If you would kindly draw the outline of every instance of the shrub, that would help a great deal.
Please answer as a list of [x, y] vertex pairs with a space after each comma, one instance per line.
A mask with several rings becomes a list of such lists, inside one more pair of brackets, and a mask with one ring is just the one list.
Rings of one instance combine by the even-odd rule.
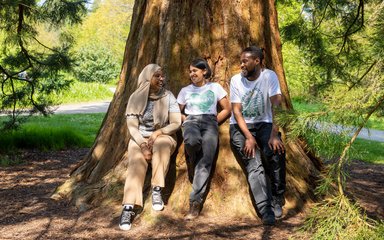
[[119, 66], [113, 59], [114, 59], [110, 50], [101, 46], [91, 45], [80, 48], [76, 55], [76, 65], [74, 68], [74, 74], [78, 79], [79, 81], [88, 82], [93, 82], [106, 83], [118, 76], [118, 72]]

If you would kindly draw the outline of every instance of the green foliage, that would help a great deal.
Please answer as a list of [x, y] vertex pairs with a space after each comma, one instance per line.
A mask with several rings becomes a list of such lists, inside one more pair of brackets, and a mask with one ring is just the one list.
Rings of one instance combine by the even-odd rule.
[[70, 85], [68, 91], [57, 93], [59, 94], [53, 94], [52, 97], [61, 104], [72, 103], [78, 103], [98, 101], [110, 101], [113, 96], [113, 92], [108, 88], [113, 88], [116, 86], [109, 85], [93, 82], [88, 83], [75, 81]]
[[[1, 53], [0, 60], [1, 89], [0, 94], [0, 111], [11, 110], [10, 115], [13, 119], [7, 127], [18, 127], [11, 124], [17, 122], [18, 112], [23, 109], [29, 109], [31, 113], [40, 112], [44, 114], [48, 113], [48, 106], [54, 103], [47, 97], [52, 93], [60, 91], [68, 87], [71, 82], [63, 77], [63, 71], [67, 71], [71, 68], [72, 60], [69, 53], [72, 41], [70, 36], [64, 31], [58, 31], [65, 25], [79, 23], [82, 17], [86, 12], [85, 4], [87, 0], [71, 0], [67, 1], [53, 0], [47, 0], [42, 3], [35, 1], [27, 0], [9, 1], [0, 2], [0, 37], [1, 45], [0, 49]], [[47, 41], [39, 35], [38, 29], [50, 29], [56, 33], [58, 38], [54, 45], [52, 41]]]
[[380, 164], [384, 164], [384, 143], [382, 142], [373, 141], [360, 139], [357, 139], [353, 145], [351, 150], [351, 154], [350, 158], [353, 159], [359, 159], [369, 163]]
[[302, 229], [302, 230], [312, 232], [312, 239], [326, 240], [341, 239], [381, 239], [383, 235], [383, 223], [379, 223], [367, 218], [360, 208], [357, 203], [350, 202], [349, 199], [344, 196], [335, 196], [337, 197], [327, 198], [312, 208], [311, 214], [307, 219]]
[[[309, 102], [305, 99], [296, 97], [292, 99], [292, 103], [294, 107], [295, 110], [299, 113], [307, 113], [307, 114], [311, 113], [315, 113], [320, 114], [321, 112], [325, 112], [329, 110], [328, 109], [326, 105], [319, 102]], [[384, 130], [384, 118], [381, 117], [381, 113], [377, 111], [376, 115], [371, 116], [367, 123], [366, 127], [370, 129]], [[341, 107], [340, 112], [347, 111], [349, 110]], [[352, 126], [353, 123], [347, 123], [348, 126]], [[331, 118], [334, 119], [336, 118]], [[337, 123], [337, 118], [336, 121]]]
[[[372, 114], [381, 106], [383, 99], [377, 101], [361, 91], [356, 91], [354, 95], [349, 95], [342, 99], [338, 95], [334, 98], [343, 104], [335, 108], [331, 101], [326, 101], [315, 111], [311, 108], [300, 106], [300, 113], [294, 111], [279, 115], [278, 122], [289, 130], [287, 135], [288, 139], [304, 138], [308, 145], [308, 149], [318, 154], [326, 163], [321, 181], [316, 189], [316, 194], [324, 199], [311, 209], [311, 213], [307, 218], [303, 230], [312, 233], [311, 239], [379, 239], [383, 234], [383, 223], [378, 223], [367, 217], [356, 203], [352, 203], [344, 193], [344, 188], [348, 173], [345, 167], [351, 159], [357, 158], [372, 162], [383, 163], [383, 144], [379, 143], [361, 140], [354, 141], [350, 136], [355, 133], [355, 129], [345, 128], [339, 126], [354, 126], [363, 127]], [[351, 103], [354, 98], [359, 99], [359, 103]], [[304, 101], [296, 101], [301, 105]]]
[[[59, 150], [74, 147], [90, 147], [94, 140], [97, 132], [101, 125], [105, 113], [99, 114], [79, 114], [63, 115], [51, 115], [47, 117], [41, 116], [34, 116], [18, 130], [12, 130], [4, 132], [0, 135], [0, 153], [5, 153], [19, 149]], [[4, 117], [0, 117], [0, 122], [5, 120]]]
[[82, 24], [70, 30], [73, 35], [76, 36], [75, 41], [74, 52], [81, 55], [82, 49], [86, 49], [90, 46], [100, 49], [103, 49], [105, 56], [111, 56], [110, 62], [114, 64], [115, 76], [119, 74], [123, 59], [126, 41], [129, 33], [130, 23], [134, 0], [106, 0], [102, 1], [94, 1], [92, 8], [92, 12], [85, 18]]
[[[314, 98], [327, 100], [329, 106], [332, 101], [335, 107], [363, 102], [367, 106], [357, 106], [349, 109], [349, 111], [355, 111], [361, 107], [366, 108], [384, 97], [382, 84], [384, 80], [383, 68], [384, 22], [384, 4], [379, 1], [336, 1], [305, 0], [301, 1], [278, 1], [279, 22], [283, 45], [284, 65], [290, 90], [294, 97], [299, 96], [310, 100]], [[383, 106], [376, 110], [377, 116], [383, 116]], [[344, 101], [340, 102], [342, 98], [349, 99]]]
[[111, 52], [107, 48], [100, 46], [93, 45], [89, 45], [83, 47], [78, 50], [76, 57], [76, 65], [73, 70], [75, 75], [79, 81], [90, 82], [107, 83], [114, 79], [118, 76], [119, 64], [115, 60]]
[[23, 128], [19, 130], [14, 130], [6, 132], [1, 136], [0, 141], [1, 146], [2, 150], [8, 152], [17, 149], [29, 149], [50, 150], [56, 150], [68, 148], [77, 146], [80, 147], [86, 147], [86, 141], [84, 137], [80, 135], [70, 128], [64, 127], [56, 129], [52, 129], [44, 127], [38, 127], [36, 126], [34, 127]]

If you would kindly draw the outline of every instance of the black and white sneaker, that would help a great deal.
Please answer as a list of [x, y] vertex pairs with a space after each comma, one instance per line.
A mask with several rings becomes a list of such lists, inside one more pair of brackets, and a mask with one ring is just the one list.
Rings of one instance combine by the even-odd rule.
[[134, 209], [129, 209], [125, 207], [124, 207], [121, 214], [120, 219], [119, 228], [122, 230], [127, 231], [131, 229], [131, 225], [135, 214], [133, 210]]
[[272, 207], [276, 218], [280, 218], [282, 217], [283, 209], [282, 211], [283, 201], [284, 201], [283, 197], [279, 196], [274, 197], [272, 199]]
[[160, 211], [164, 209], [164, 203], [162, 199], [161, 190], [162, 189], [158, 186], [154, 186], [152, 190], [152, 206], [153, 210], [158, 211]]

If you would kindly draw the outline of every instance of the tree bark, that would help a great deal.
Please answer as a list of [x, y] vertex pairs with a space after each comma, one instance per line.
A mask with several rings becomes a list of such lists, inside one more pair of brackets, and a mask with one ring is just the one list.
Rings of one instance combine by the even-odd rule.
[[[93, 146], [87, 155], [72, 172], [69, 179], [57, 189], [53, 196], [55, 198], [68, 197], [81, 208], [86, 208], [91, 205], [99, 205], [101, 201], [111, 201], [118, 205], [121, 201], [127, 163], [126, 159], [127, 141], [127, 130], [124, 113], [130, 94], [135, 90], [138, 75], [146, 64], [157, 63], [164, 68], [167, 76], [167, 86], [176, 96], [181, 88], [189, 84], [188, 67], [193, 58], [202, 57], [207, 59], [213, 70], [213, 81], [219, 82], [228, 90], [231, 76], [240, 71], [240, 54], [242, 49], [250, 45], [256, 45], [265, 48], [266, 66], [277, 73], [284, 99], [283, 104], [286, 109], [292, 108], [284, 73], [280, 38], [278, 29], [277, 14], [274, 1], [248, 0], [206, 0], [188, 1], [166, 0], [135, 1], [130, 31], [125, 50], [120, 79], [115, 94]], [[208, 196], [203, 211], [208, 214], [221, 215], [223, 208], [232, 215], [254, 215], [255, 212], [248, 209], [252, 206], [245, 176], [232, 154], [229, 143], [229, 126], [226, 122], [220, 129], [220, 140], [219, 153]], [[321, 162], [306, 151], [304, 143], [299, 140], [286, 141], [287, 157], [287, 176], [286, 209], [296, 209], [302, 207], [303, 203], [314, 198], [313, 190], [321, 167]], [[176, 214], [181, 214], [187, 211], [188, 202], [191, 185], [188, 181], [183, 145], [181, 144], [173, 158], [167, 178], [166, 201]]]

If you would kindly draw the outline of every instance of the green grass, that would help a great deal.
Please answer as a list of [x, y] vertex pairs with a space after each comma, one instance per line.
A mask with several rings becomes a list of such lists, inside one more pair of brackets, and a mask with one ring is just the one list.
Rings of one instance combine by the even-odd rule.
[[378, 164], [384, 164], [384, 143], [382, 142], [373, 141], [361, 139], [356, 139], [356, 140], [352, 146], [353, 148], [350, 158], [353, 159], [358, 159], [362, 160], [366, 162]]
[[[323, 106], [321, 103], [310, 103], [303, 101], [304, 100], [294, 98], [293, 100], [292, 98], [292, 103], [294, 107], [295, 110], [301, 113], [309, 113], [313, 112], [320, 111]], [[371, 116], [367, 123], [366, 128], [374, 129], [379, 130], [384, 130], [384, 119], [383, 117]]]
[[51, 96], [56, 100], [58, 100], [60, 104], [73, 103], [89, 102], [100, 101], [108, 101], [112, 100], [113, 92], [108, 88], [116, 87], [116, 85], [111, 85], [96, 83], [88, 83], [76, 81], [71, 85], [70, 89], [59, 94]]
[[105, 113], [96, 113], [94, 114], [68, 114], [52, 115], [48, 117], [38, 116], [32, 117], [16, 131], [11, 131], [1, 134], [0, 139], [0, 152], [4, 153], [18, 149], [29, 149], [52, 150], [57, 150], [75, 147], [90, 147], [92, 144], [100, 127]]
[[[339, 157], [342, 151], [351, 137], [341, 137], [340, 135], [322, 132], [314, 131], [307, 131], [306, 136], [307, 142], [309, 146], [316, 154], [324, 159], [334, 159]], [[361, 160], [368, 163], [380, 164], [384, 164], [384, 142], [380, 142], [362, 139], [357, 138], [354, 142], [349, 150], [348, 155], [349, 159], [357, 160]]]
[[294, 107], [295, 110], [302, 113], [309, 113], [313, 112], [320, 111], [322, 106], [320, 103], [308, 103], [302, 100], [298, 99], [292, 99], [292, 103]]

